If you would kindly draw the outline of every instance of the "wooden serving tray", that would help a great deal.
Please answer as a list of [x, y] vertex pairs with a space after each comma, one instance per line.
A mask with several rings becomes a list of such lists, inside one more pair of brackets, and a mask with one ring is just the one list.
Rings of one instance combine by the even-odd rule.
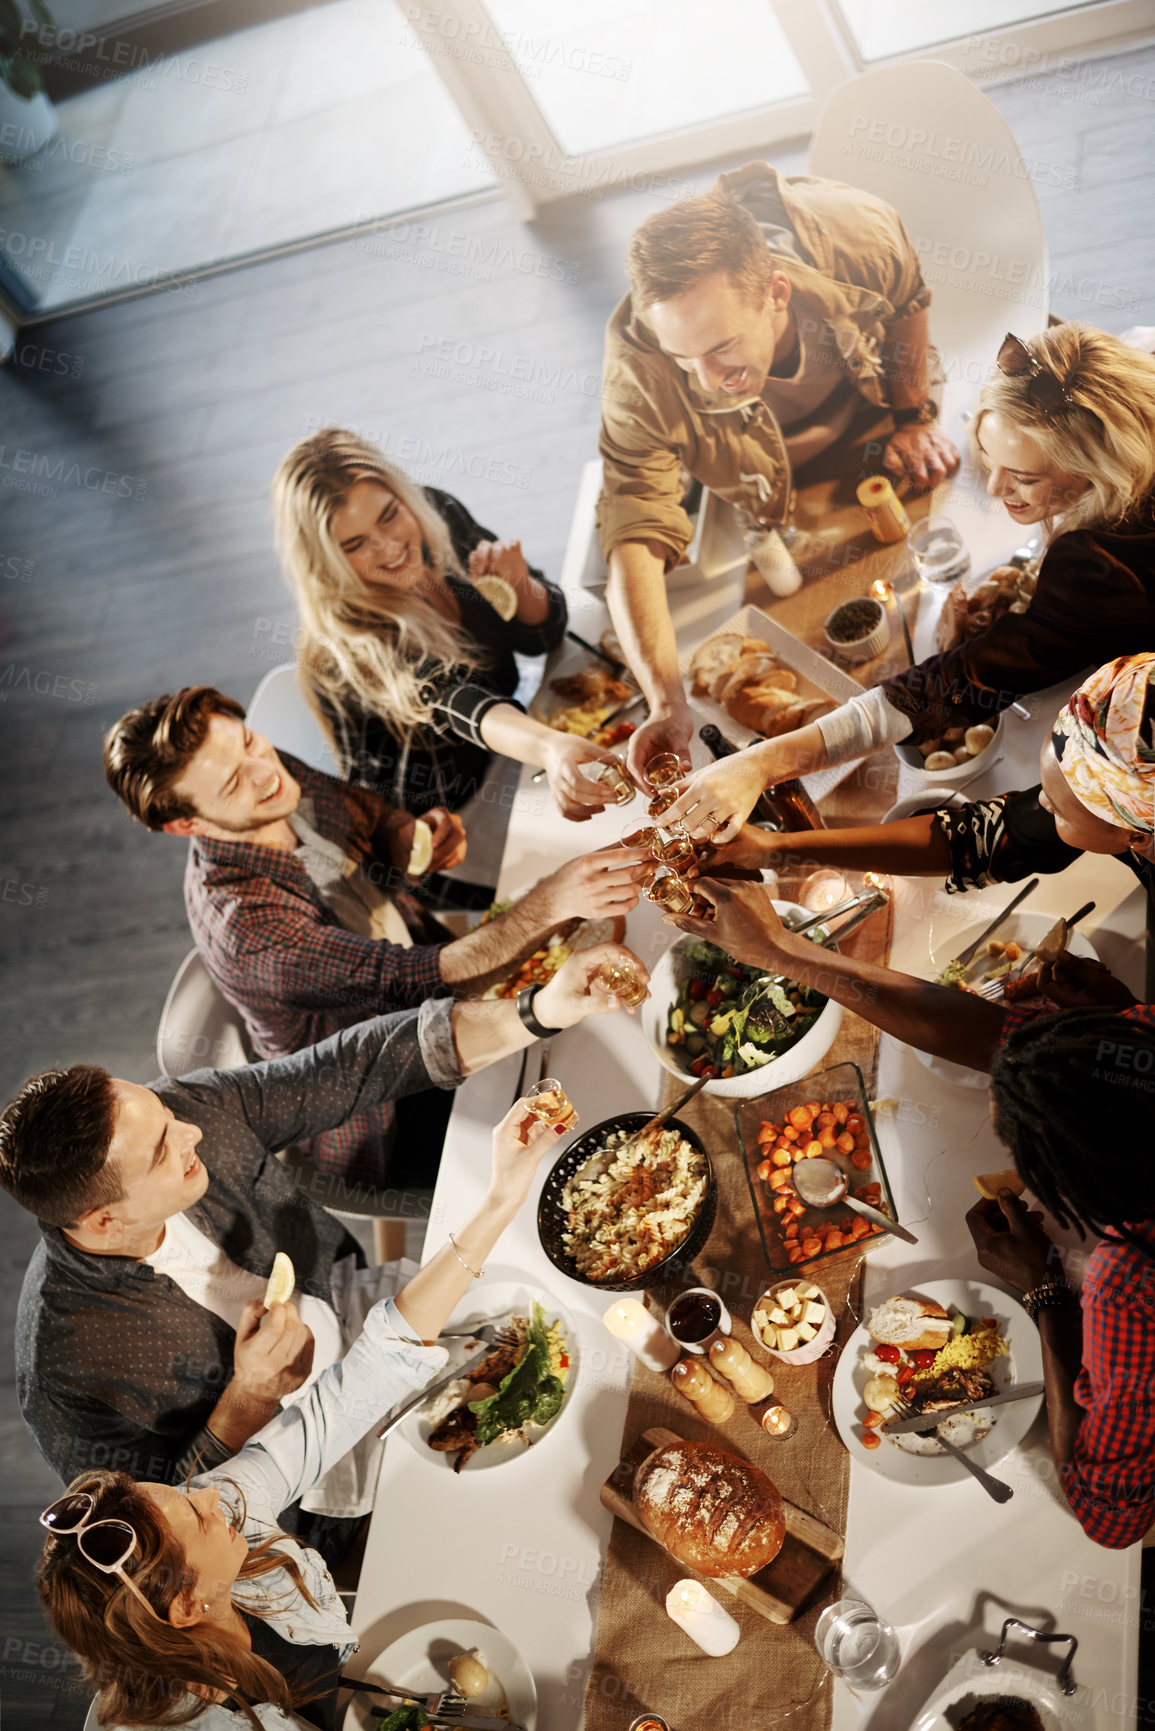
[[[813, 1516], [783, 1499], [786, 1535], [778, 1557], [752, 1577], [702, 1577], [711, 1586], [720, 1586], [771, 1622], [781, 1625], [790, 1623], [833, 1572], [845, 1551], [842, 1537]], [[685, 1440], [666, 1428], [656, 1427], [645, 1431], [616, 1467], [600, 1491], [601, 1502], [610, 1512], [658, 1543], [642, 1524], [633, 1507], [632, 1496], [636, 1471], [655, 1448]]]

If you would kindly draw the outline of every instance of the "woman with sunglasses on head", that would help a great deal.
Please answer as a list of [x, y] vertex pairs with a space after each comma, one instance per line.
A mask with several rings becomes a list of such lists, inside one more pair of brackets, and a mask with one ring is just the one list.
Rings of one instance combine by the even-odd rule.
[[393, 806], [419, 816], [439, 806], [456, 811], [477, 793], [495, 754], [544, 768], [557, 804], [567, 818], [583, 821], [610, 801], [590, 776], [611, 754], [581, 738], [551, 729], [528, 716], [514, 697], [520, 678], [514, 655], [545, 656], [561, 642], [568, 617], [563, 592], [527, 564], [518, 542], [498, 543], [453, 495], [416, 485], [376, 447], [348, 431], [328, 427], [298, 444], [284, 459], [272, 484], [276, 531], [289, 583], [299, 604], [298, 660], [305, 691], [332, 741], [345, 778], [383, 794]]
[[[997, 370], [980, 393], [970, 428], [973, 455], [986, 476], [986, 489], [1020, 528], [1039, 526], [1046, 540], [1033, 598], [1024, 612], [1007, 612], [981, 633], [871, 689], [806, 728], [757, 745], [695, 773], [669, 818], [687, 817], [691, 833], [732, 841], [765, 786], [902, 741], [917, 745], [951, 727], [992, 720], [1019, 695], [1041, 690], [1122, 654], [1155, 644], [1155, 358], [1091, 327], [1073, 322], [1051, 327], [1026, 343], [1008, 335], [999, 352]], [[696, 805], [703, 823], [687, 816]]]
[[99, 1694], [99, 1723], [107, 1729], [191, 1724], [204, 1731], [335, 1725], [339, 1670], [355, 1646], [342, 1602], [320, 1556], [279, 1531], [276, 1518], [401, 1399], [424, 1385], [446, 1361], [445, 1349], [433, 1344], [527, 1195], [540, 1157], [563, 1127], [539, 1124], [520, 1100], [493, 1133], [491, 1183], [482, 1205], [396, 1297], [375, 1305], [345, 1358], [325, 1371], [300, 1404], [286, 1408], [224, 1465], [193, 1479], [185, 1490], [102, 1469], [81, 1473], [40, 1518], [49, 1533], [37, 1573], [41, 1602], [58, 1635], [77, 1653]]

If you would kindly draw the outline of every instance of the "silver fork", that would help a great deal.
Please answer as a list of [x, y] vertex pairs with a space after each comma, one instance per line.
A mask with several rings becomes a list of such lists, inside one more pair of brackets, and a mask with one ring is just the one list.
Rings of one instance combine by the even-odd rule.
[[984, 982], [977, 990], [977, 995], [989, 1002], [994, 1002], [1002, 1000], [1004, 996], [1004, 979], [1001, 977]]
[[[374, 1682], [343, 1677], [339, 1680], [342, 1686], [358, 1692], [367, 1692], [385, 1695], [403, 1702], [410, 1701], [418, 1704], [432, 1715], [444, 1716], [451, 1707], [465, 1707], [464, 1699], [454, 1690], [424, 1694], [410, 1689], [402, 1690], [383, 1682]], [[398, 1709], [385, 1707], [370, 1711], [385, 1717]]]
[[1003, 1481], [988, 1473], [962, 1451], [938, 1433], [933, 1413], [921, 1414], [904, 1398], [900, 1398], [893, 1403], [892, 1411], [901, 1419], [910, 1419], [925, 1416], [928, 1420], [927, 1430], [914, 1433], [920, 1436], [935, 1435], [939, 1444], [967, 1470], [980, 1484], [991, 1498], [1002, 1505], [1013, 1497], [1013, 1489]]
[[499, 1325], [492, 1322], [486, 1322], [471, 1330], [449, 1331], [445, 1330], [439, 1335], [438, 1340], [463, 1339], [475, 1340], [488, 1345], [504, 1345], [513, 1344], [517, 1334], [508, 1322]]
[[[448, 1725], [454, 1725], [463, 1720], [469, 1723], [471, 1714], [475, 1711], [471, 1702], [459, 1696], [455, 1696], [446, 1701], [436, 1715], [439, 1722]], [[492, 1710], [480, 1710], [487, 1723], [500, 1724], [505, 1731], [525, 1731], [524, 1727], [517, 1721], [498, 1719]]]

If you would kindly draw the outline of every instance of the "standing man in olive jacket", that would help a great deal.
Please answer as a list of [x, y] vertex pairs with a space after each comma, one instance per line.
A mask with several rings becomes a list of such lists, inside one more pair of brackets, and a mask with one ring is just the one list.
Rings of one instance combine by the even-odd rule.
[[687, 764], [691, 726], [665, 590], [665, 572], [680, 560], [693, 533], [682, 502], [684, 470], [738, 509], [752, 528], [779, 524], [787, 517], [793, 472], [845, 438], [863, 409], [891, 417], [882, 466], [922, 487], [936, 484], [958, 463], [958, 453], [936, 424], [927, 309], [931, 298], [909, 237], [894, 209], [867, 193], [819, 178], [787, 179], [763, 162], [721, 176], [709, 194], [673, 205], [648, 219], [630, 240], [627, 265], [632, 290], [612, 314], [607, 335], [600, 446], [605, 471], [597, 525], [609, 569], [608, 601], [625, 654], [649, 701], [650, 715], [631, 740], [630, 765], [639, 776], [655, 752], [678, 751]]

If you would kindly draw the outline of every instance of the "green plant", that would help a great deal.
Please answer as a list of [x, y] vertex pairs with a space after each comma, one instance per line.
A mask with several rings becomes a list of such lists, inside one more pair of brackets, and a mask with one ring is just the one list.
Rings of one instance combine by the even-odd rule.
[[43, 85], [39, 66], [32, 60], [24, 58], [27, 47], [27, 39], [23, 32], [26, 21], [31, 20], [41, 28], [52, 28], [52, 16], [41, 0], [27, 0], [27, 7], [18, 0], [0, 0], [0, 80], [17, 96], [29, 100], [42, 91]]

